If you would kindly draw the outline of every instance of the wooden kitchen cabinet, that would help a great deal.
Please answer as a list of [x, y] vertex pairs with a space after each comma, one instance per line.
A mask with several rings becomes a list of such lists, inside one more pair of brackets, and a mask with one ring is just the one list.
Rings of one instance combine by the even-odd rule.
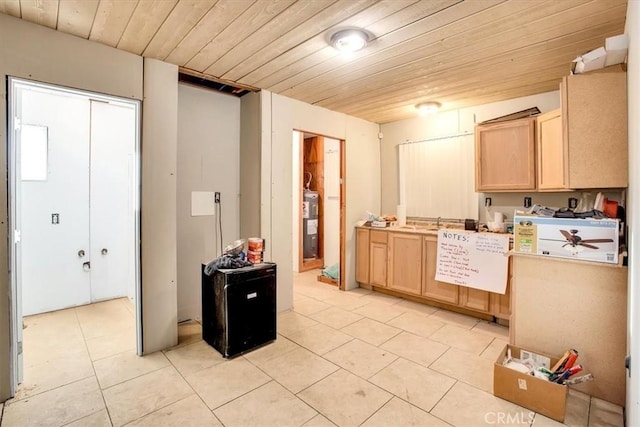
[[522, 348], [543, 349], [550, 354], [560, 355], [570, 346], [580, 351], [579, 360], [596, 380], [576, 385], [570, 388], [624, 406], [626, 397], [625, 380], [627, 373], [624, 362], [627, 351], [628, 329], [627, 325], [628, 269], [619, 265], [522, 254], [517, 253], [512, 256], [513, 274], [512, 300], [514, 304], [510, 323], [511, 343]]
[[538, 191], [550, 191], [597, 188], [626, 188], [628, 184], [628, 149], [627, 126], [626, 72], [606, 72], [568, 76], [563, 79], [561, 86], [561, 108], [537, 117], [536, 139]]
[[511, 287], [508, 281], [505, 294], [490, 293], [490, 297], [491, 311], [493, 315], [497, 318], [509, 320], [511, 316]]
[[400, 233], [394, 233], [390, 232], [388, 235], [388, 244], [389, 252], [387, 286], [391, 289], [405, 292], [416, 295], [420, 295], [422, 287], [422, 236], [418, 234]]
[[535, 118], [526, 118], [516, 120], [480, 125], [475, 126], [475, 164], [476, 173], [475, 186], [477, 192], [519, 191], [536, 189], [535, 150]]
[[567, 145], [564, 143], [562, 118], [561, 109], [557, 109], [550, 112], [537, 116], [536, 121], [536, 142], [537, 164], [537, 188], [541, 191], [561, 190], [568, 189]]
[[369, 259], [370, 253], [369, 249], [370, 245], [370, 230], [362, 228], [356, 228], [356, 281], [365, 284], [369, 283]]
[[422, 295], [432, 299], [453, 304], [458, 304], [459, 286], [439, 281], [435, 279], [437, 256], [437, 239], [435, 236], [423, 237], [423, 267], [422, 290]]
[[506, 295], [497, 294], [435, 280], [437, 265], [437, 235], [430, 233], [423, 233], [415, 231], [395, 231], [363, 227], [356, 227], [356, 247], [358, 252], [356, 256], [356, 280], [365, 287], [376, 289], [399, 296], [405, 296], [415, 300], [465, 313], [486, 319], [493, 317], [509, 320], [511, 315], [509, 282]]
[[627, 73], [620, 71], [581, 74], [564, 77], [560, 86], [563, 127], [563, 140], [566, 145], [568, 188], [575, 189], [602, 188], [626, 188], [628, 184], [628, 145], [627, 122]]
[[469, 308], [475, 310], [486, 312], [490, 312], [490, 293], [487, 291], [466, 287], [461, 287], [459, 298], [459, 305], [462, 307]]
[[387, 231], [371, 230], [369, 238], [370, 239], [369, 254], [369, 283], [373, 285], [382, 286], [387, 286], [387, 261], [388, 257], [387, 238]]

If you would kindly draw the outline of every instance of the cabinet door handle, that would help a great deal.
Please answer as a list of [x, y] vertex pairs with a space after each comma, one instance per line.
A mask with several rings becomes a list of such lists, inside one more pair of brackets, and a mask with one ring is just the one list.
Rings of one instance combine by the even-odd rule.
[[101, 250], [101, 254], [103, 255], [107, 255], [108, 251], [108, 249], [104, 248]]
[[81, 258], [85, 256], [85, 251], [81, 249], [82, 250], [77, 251], [79, 252], [77, 253], [79, 258]]
[[83, 271], [88, 271], [86, 272], [90, 271], [91, 268], [90, 263], [91, 262], [87, 261], [82, 264]]

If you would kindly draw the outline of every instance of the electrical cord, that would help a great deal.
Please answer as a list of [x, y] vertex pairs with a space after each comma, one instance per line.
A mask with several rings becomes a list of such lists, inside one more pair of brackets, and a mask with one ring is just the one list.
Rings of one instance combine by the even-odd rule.
[[222, 228], [221, 207], [221, 201], [216, 203], [218, 212], [218, 221], [220, 238], [219, 243], [220, 241], [220, 255], [223, 255], [223, 237]]

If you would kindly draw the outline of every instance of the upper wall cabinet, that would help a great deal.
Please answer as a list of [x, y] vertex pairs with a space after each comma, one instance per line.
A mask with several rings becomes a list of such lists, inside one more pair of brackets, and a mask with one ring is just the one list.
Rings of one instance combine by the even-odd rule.
[[550, 112], [537, 116], [536, 123], [536, 142], [537, 164], [537, 184], [538, 190], [543, 191], [563, 190], [568, 188], [567, 146], [564, 142], [563, 137], [563, 125], [561, 109], [557, 109]]
[[564, 77], [560, 87], [562, 108], [531, 118], [481, 125], [476, 125], [476, 192], [526, 191], [559, 191], [601, 188], [626, 188], [628, 184], [627, 88], [625, 71], [605, 71]]
[[481, 125], [477, 125], [475, 133], [476, 187], [476, 192], [513, 191], [536, 190], [535, 157], [535, 117], [515, 120]]
[[575, 189], [600, 188], [627, 188], [628, 182], [627, 94], [626, 72], [617, 71], [574, 75], [563, 78], [561, 86], [561, 100], [563, 127], [563, 139], [566, 144], [568, 188]]
[[536, 139], [538, 191], [555, 191], [596, 188], [625, 188], [628, 184], [628, 149], [627, 128], [626, 73], [619, 72], [572, 75], [565, 77], [561, 85], [561, 108], [537, 117]]

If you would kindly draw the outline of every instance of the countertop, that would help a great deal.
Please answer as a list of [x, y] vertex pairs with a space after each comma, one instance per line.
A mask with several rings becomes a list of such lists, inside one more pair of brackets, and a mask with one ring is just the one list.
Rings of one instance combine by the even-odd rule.
[[512, 234], [510, 233], [496, 233], [485, 231], [464, 230], [464, 224], [444, 224], [439, 227], [435, 225], [410, 225], [400, 226], [378, 227], [363, 225], [356, 226], [356, 228], [394, 232], [398, 232], [418, 234], [437, 236], [440, 229], [449, 230], [458, 232], [477, 233], [506, 234]]

